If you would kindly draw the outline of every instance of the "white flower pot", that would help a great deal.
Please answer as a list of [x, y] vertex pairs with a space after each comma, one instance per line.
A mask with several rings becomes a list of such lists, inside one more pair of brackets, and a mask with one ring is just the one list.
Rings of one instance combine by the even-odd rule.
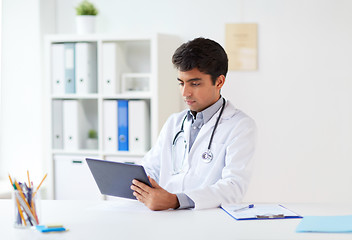
[[86, 148], [89, 149], [96, 149], [94, 150], [98, 149], [98, 139], [94, 139], [88, 138], [86, 141]]
[[76, 30], [78, 34], [90, 34], [95, 32], [95, 22], [96, 16], [90, 15], [78, 15], [80, 16], [76, 16]]

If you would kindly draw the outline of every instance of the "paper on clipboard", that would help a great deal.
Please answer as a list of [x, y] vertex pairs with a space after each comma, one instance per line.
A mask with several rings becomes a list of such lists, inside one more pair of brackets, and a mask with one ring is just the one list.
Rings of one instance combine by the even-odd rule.
[[296, 218], [302, 218], [301, 216], [288, 209], [281, 205], [277, 204], [255, 204], [253, 208], [249, 208], [241, 210], [237, 210], [245, 207], [249, 205], [239, 204], [235, 204], [237, 205], [225, 205], [221, 206], [222, 209], [232, 217], [236, 219], [237, 220], [243, 220], [266, 219], [273, 219]]

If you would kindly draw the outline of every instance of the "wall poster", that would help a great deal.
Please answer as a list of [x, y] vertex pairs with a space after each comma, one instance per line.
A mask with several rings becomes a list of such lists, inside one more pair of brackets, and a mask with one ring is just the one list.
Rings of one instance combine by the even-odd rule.
[[225, 48], [228, 55], [229, 61], [229, 70], [257, 70], [258, 61], [257, 60], [258, 51], [257, 48], [257, 24], [249, 23], [238, 23], [234, 24], [233, 23], [229, 24], [226, 24], [226, 35]]

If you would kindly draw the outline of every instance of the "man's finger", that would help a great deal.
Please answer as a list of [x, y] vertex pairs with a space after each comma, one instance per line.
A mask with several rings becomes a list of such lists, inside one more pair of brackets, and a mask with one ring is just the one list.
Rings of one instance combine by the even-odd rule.
[[133, 184], [130, 188], [135, 192], [136, 192], [141, 195], [146, 194], [148, 194], [148, 192], [147, 192], [143, 189], [139, 187], [138, 186]]
[[133, 194], [136, 198], [137, 200], [143, 203], [145, 202], [145, 197], [139, 193], [135, 191], [134, 190]]
[[153, 188], [161, 188], [155, 180], [149, 176], [148, 177], [150, 182]]
[[146, 192], [149, 192], [150, 188], [149, 186], [135, 179], [133, 179], [132, 184], [136, 186]]

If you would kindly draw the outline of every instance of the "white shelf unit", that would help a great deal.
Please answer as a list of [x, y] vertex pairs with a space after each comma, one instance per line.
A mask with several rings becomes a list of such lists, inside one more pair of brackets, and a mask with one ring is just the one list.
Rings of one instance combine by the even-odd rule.
[[[71, 186], [67, 186], [67, 197], [57, 196], [55, 190], [60, 189], [60, 195], [62, 195], [63, 184], [67, 184], [71, 181], [76, 181], [81, 178], [86, 179], [90, 173], [85, 165], [84, 158], [88, 157], [118, 161], [139, 163], [146, 152], [117, 151], [105, 150], [103, 137], [104, 127], [104, 116], [103, 107], [106, 100], [143, 100], [148, 104], [149, 121], [148, 125], [150, 146], [154, 144], [161, 129], [170, 114], [180, 111], [182, 107], [176, 79], [176, 71], [172, 65], [171, 58], [174, 51], [181, 43], [178, 37], [164, 34], [154, 34], [146, 36], [131, 36], [101, 35], [95, 34], [93, 35], [49, 35], [45, 37], [45, 79], [44, 83], [48, 100], [45, 104], [46, 114], [45, 118], [46, 136], [47, 142], [45, 146], [47, 159], [44, 164], [45, 168], [48, 172], [48, 179], [49, 185], [47, 193], [47, 199], [76, 199], [76, 190], [71, 190]], [[54, 93], [53, 88], [54, 83], [53, 74], [53, 56], [52, 48], [53, 44], [64, 44], [67, 43], [95, 43], [97, 54], [97, 92], [80, 94], [74, 93]], [[64, 148], [55, 149], [53, 145], [53, 123], [56, 119], [53, 102], [57, 101], [61, 102], [75, 100], [82, 104], [90, 128], [95, 128], [98, 136], [98, 149], [90, 149], [82, 148], [69, 150]], [[117, 92], [104, 92], [104, 85], [108, 83], [104, 77], [103, 48], [110, 43], [117, 45], [116, 58], [121, 60], [116, 66], [117, 86]], [[122, 82], [123, 78], [125, 82], [132, 78], [138, 85], [141, 81], [143, 86], [134, 88], [133, 84]], [[82, 165], [80, 170], [74, 171], [71, 163], [67, 163], [71, 157], [74, 164]], [[91, 187], [85, 185], [85, 191], [96, 191], [95, 183], [91, 182]], [[63, 172], [63, 166], [68, 169]]]

